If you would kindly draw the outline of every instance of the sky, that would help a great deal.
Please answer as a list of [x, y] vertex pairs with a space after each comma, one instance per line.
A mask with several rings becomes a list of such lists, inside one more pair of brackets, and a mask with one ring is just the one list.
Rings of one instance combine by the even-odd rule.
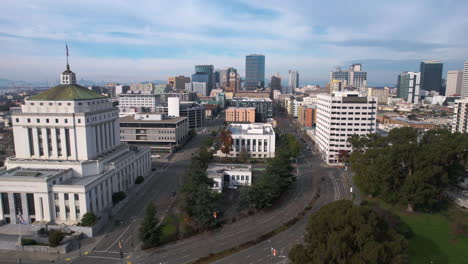
[[99, 81], [136, 82], [148, 80], [165, 80], [168, 76], [193, 74], [195, 64], [213, 64], [216, 68], [235, 67], [245, 77], [245, 54], [260, 53], [266, 56], [266, 78], [277, 72], [286, 80], [288, 69], [298, 70], [302, 84], [324, 83], [328, 80], [330, 71], [337, 66], [347, 67], [352, 63], [363, 63], [363, 70], [368, 71], [368, 83], [377, 85], [394, 84], [400, 71], [418, 71], [420, 60], [439, 60], [444, 62], [444, 71], [463, 69], [463, 61], [468, 60], [468, 1], [454, 0], [398, 0], [386, 1], [364, 0], [319, 1], [313, 0], [234, 0], [176, 0], [168, 1], [150, 0], [146, 1], [130, 0], [85, 0], [67, 1], [43, 0], [1, 0], [0, 23], [0, 78], [29, 81], [57, 81], [66, 64], [65, 43], [69, 46], [70, 64], [78, 79]]

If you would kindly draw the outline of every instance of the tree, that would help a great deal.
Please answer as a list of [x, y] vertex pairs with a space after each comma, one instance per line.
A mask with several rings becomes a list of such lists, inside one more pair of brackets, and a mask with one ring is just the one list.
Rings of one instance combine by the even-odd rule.
[[112, 198], [113, 204], [115, 205], [126, 198], [126, 196], [125, 192], [121, 191], [113, 193]]
[[247, 162], [249, 157], [249, 155], [246, 148], [244, 147], [243, 147], [240, 152], [239, 155], [239, 161], [243, 163]]
[[404, 237], [393, 229], [381, 218], [373, 211], [366, 207], [356, 206], [351, 201], [345, 200], [341, 200], [327, 205], [321, 208], [317, 213], [313, 214], [309, 220], [304, 238], [304, 244], [294, 246], [288, 255], [292, 264], [317, 263], [406, 263], [408, 258], [408, 242]]
[[97, 218], [95, 214], [91, 212], [86, 212], [82, 217], [81, 221], [81, 225], [84, 226], [90, 227], [94, 225], [97, 221]]
[[222, 130], [220, 136], [221, 146], [221, 150], [226, 156], [227, 157], [230, 153], [232, 147], [233, 141], [230, 130]]
[[140, 184], [144, 182], [144, 177], [140, 175], [141, 176], [138, 176], [135, 180], [135, 184]]
[[415, 114], [411, 114], [406, 117], [410, 120], [417, 120], [417, 116]]
[[161, 230], [158, 224], [158, 220], [156, 217], [156, 209], [154, 204], [151, 201], [150, 204], [146, 207], [144, 216], [143, 220], [139, 229], [139, 237], [143, 243], [142, 248], [145, 249], [157, 246], [160, 242]]
[[407, 206], [409, 210], [431, 211], [440, 209], [444, 204], [444, 191], [448, 185], [457, 183], [464, 171], [464, 165], [467, 160], [468, 134], [452, 133], [444, 129], [431, 130], [423, 133], [417, 129], [406, 127], [391, 130], [387, 138], [376, 135], [371, 135], [359, 137], [351, 137], [349, 141], [353, 147], [353, 152], [350, 157], [351, 167], [355, 174], [354, 181], [362, 191], [371, 195], [378, 196], [387, 202], [393, 204], [399, 203]]
[[57, 247], [60, 243], [64, 237], [64, 233], [59, 230], [53, 230], [49, 231], [48, 239], [49, 245], [51, 247]]

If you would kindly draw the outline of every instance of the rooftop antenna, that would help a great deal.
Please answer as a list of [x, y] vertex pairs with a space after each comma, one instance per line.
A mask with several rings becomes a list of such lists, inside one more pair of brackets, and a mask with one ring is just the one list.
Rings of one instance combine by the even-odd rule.
[[69, 64], [68, 59], [69, 55], [68, 46], [66, 42], [66, 56], [67, 66], [67, 70], [69, 70]]

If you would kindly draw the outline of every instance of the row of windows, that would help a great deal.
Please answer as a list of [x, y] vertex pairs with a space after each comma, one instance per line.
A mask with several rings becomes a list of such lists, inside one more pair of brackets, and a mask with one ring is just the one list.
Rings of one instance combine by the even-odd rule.
[[[112, 116], [116, 116], [117, 114], [118, 113], [115, 113], [111, 114], [104, 114], [104, 116], [99, 116], [99, 120], [106, 119], [104, 118], [109, 118]], [[45, 121], [45, 123], [50, 123], [50, 119], [48, 118], [46, 118]], [[36, 123], [41, 123], [41, 119], [37, 118], [36, 121]], [[16, 123], [19, 123], [21, 119], [17, 118], [15, 119]], [[66, 117], [64, 120], [63, 118], [64, 123], [68, 123], [68, 119]], [[31, 118], [27, 118], [27, 123], [31, 123]], [[59, 123], [60, 119], [56, 118], [55, 121], [55, 123]], [[79, 117], [77, 120], [77, 123], [81, 123], [81, 119]], [[97, 121], [97, 117], [93, 117], [92, 119], [93, 121]], [[89, 123], [89, 118], [87, 118], [87, 122]]]
[[[74, 200], [79, 201], [79, 194], [73, 194], [74, 198]], [[54, 193], [54, 200], [59, 200], [59, 195], [58, 193]], [[64, 193], [64, 200], [69, 200], [69, 195], [68, 193]]]
[[245, 181], [243, 180], [249, 181], [249, 178], [251, 178], [247, 175], [243, 176], [245, 175], [232, 175], [231, 178], [233, 180], [240, 180]]
[[[99, 100], [97, 101], [87, 102], [87, 105], [96, 104], [104, 103], [108, 100]], [[58, 106], [62, 106], [62, 102], [59, 102], [55, 104]], [[49, 102], [48, 104], [49, 106], [53, 106], [54, 104], [53, 102]], [[29, 105], [34, 106], [35, 104], [34, 102], [30, 102]], [[45, 104], [42, 102], [40, 102], [39, 105], [42, 106]], [[82, 102], [78, 102], [78, 105], [83, 105], [83, 103]], [[68, 101], [67, 106], [71, 106], [71, 103], [69, 102]]]
[[355, 124], [351, 123], [331, 123], [331, 125], [336, 125], [347, 126], [345, 125], [352, 126], [364, 126], [368, 125], [371, 126], [374, 124], [370, 123], [369, 124], [365, 123], [353, 123]]

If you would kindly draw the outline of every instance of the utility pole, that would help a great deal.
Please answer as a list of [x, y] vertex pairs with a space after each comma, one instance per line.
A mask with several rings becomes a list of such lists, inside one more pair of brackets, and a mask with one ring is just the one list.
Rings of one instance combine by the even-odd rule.
[[120, 264], [123, 264], [123, 255], [124, 255], [123, 253], [122, 240], [119, 240], [119, 243], [118, 243], [120, 251]]

